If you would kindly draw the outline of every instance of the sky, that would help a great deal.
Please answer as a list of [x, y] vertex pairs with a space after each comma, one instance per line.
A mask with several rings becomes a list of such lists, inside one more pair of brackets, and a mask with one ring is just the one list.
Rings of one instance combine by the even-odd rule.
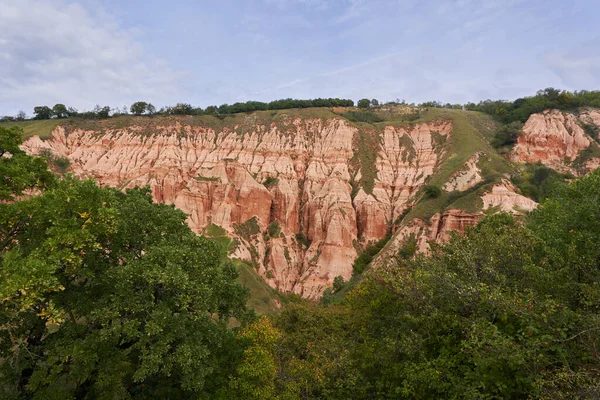
[[513, 100], [549, 86], [569, 90], [600, 90], [600, 8], [597, 0], [212, 0], [0, 0], [0, 115], [15, 115], [20, 109], [31, 115], [34, 106], [61, 103], [82, 110], [92, 109], [96, 104], [122, 108], [140, 100], [153, 103], [157, 108], [183, 102], [202, 107], [252, 100], [267, 101], [283, 98], [376, 98], [382, 101], [405, 100], [410, 103], [434, 100], [453, 103], [475, 102], [489, 98]]

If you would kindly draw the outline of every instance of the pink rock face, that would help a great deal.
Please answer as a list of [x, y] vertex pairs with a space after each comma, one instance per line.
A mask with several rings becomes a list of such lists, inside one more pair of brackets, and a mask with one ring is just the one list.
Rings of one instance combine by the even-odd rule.
[[414, 219], [404, 225], [395, 233], [393, 237], [380, 254], [373, 260], [373, 266], [377, 267], [386, 266], [392, 266], [397, 261], [389, 255], [397, 254], [402, 247], [411, 236], [416, 240], [419, 253], [425, 253], [430, 252], [430, 243], [443, 243], [449, 240], [452, 232], [460, 233], [464, 233], [466, 228], [471, 226], [475, 226], [484, 216], [482, 213], [472, 214], [456, 209], [451, 209], [442, 213], [438, 213], [432, 216], [429, 224], [420, 219]]
[[444, 185], [443, 189], [448, 192], [455, 191], [464, 191], [474, 186], [483, 180], [480, 169], [478, 168], [477, 164], [480, 158], [484, 154], [480, 152], [475, 154], [466, 161], [464, 167], [452, 176], [448, 182]]
[[[353, 200], [351, 182], [359, 180], [361, 172], [353, 170], [354, 141], [359, 131], [345, 120], [334, 118], [328, 120], [288, 118], [281, 127], [259, 125], [248, 116], [249, 131], [242, 133], [235, 127], [218, 131], [207, 127], [183, 125], [176, 121], [156, 126], [150, 134], [138, 126], [94, 131], [58, 127], [47, 142], [32, 136], [22, 147], [32, 155], [46, 149], [71, 161], [70, 170], [77, 176], [93, 178], [100, 184], [122, 189], [149, 185], [155, 201], [174, 205], [188, 214], [188, 223], [193, 231], [200, 233], [211, 223], [223, 227], [239, 244], [230, 256], [254, 261], [259, 272], [270, 285], [285, 292], [293, 292], [309, 298], [317, 298], [337, 275], [349, 279], [359, 243], [381, 239], [407, 207], [414, 203], [414, 195], [433, 172], [443, 151], [434, 138], [451, 134], [451, 122], [418, 124], [413, 127], [387, 127], [381, 136], [375, 162], [377, 171], [372, 194], [360, 188]], [[241, 238], [236, 232], [236, 225], [244, 223], [255, 216], [261, 233]], [[271, 239], [266, 228], [275, 221], [280, 225], [280, 235]], [[296, 235], [305, 236], [308, 246], [298, 242]]]
[[519, 162], [535, 163], [539, 161], [556, 169], [565, 169], [565, 160], [574, 161], [581, 151], [589, 147], [591, 142], [579, 124], [577, 118], [572, 114], [555, 110], [531, 115], [523, 128], [523, 134], [519, 137], [518, 142], [513, 151], [512, 160]]
[[530, 211], [536, 208], [538, 204], [534, 201], [524, 196], [517, 193], [515, 188], [509, 181], [504, 181], [500, 184], [494, 185], [491, 191], [483, 195], [482, 198], [484, 205], [483, 209], [486, 210], [495, 207], [502, 211], [514, 214], [520, 214], [524, 212]]
[[381, 149], [376, 161], [377, 176], [372, 194], [367, 194], [363, 189], [359, 190], [354, 200], [354, 205], [357, 211], [360, 236], [362, 241], [371, 241], [381, 239], [406, 209], [413, 205], [415, 193], [425, 184], [426, 179], [431, 176], [443, 153], [443, 147], [435, 141], [435, 135], [446, 136], [452, 132], [452, 126], [450, 122], [429, 124], [418, 124], [412, 129], [408, 130], [404, 127], [395, 127], [389, 126], [384, 129], [381, 141]]

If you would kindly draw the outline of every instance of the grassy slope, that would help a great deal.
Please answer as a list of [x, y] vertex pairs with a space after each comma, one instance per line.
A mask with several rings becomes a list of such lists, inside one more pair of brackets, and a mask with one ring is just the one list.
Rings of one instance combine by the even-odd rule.
[[[238, 281], [250, 290], [250, 296], [247, 305], [255, 310], [257, 314], [261, 315], [266, 314], [274, 314], [278, 312], [278, 308], [275, 302], [283, 303], [285, 299], [282, 295], [268, 285], [258, 274], [253, 266], [246, 262], [236, 259], [231, 260], [239, 273]], [[216, 225], [212, 224], [206, 228], [204, 234], [219, 244], [223, 251], [222, 255], [224, 260], [227, 258], [227, 254], [231, 247], [231, 240], [224, 229]]]
[[457, 208], [469, 212], [475, 212], [480, 210], [482, 206], [479, 196], [488, 188], [492, 182], [498, 181], [501, 176], [512, 171], [512, 165], [496, 152], [485, 138], [493, 128], [494, 124], [488, 116], [481, 113], [457, 110], [443, 109], [429, 109], [417, 122], [430, 122], [449, 118], [453, 123], [453, 130], [446, 143], [446, 152], [434, 175], [428, 180], [428, 184], [440, 187], [451, 178], [454, 173], [461, 169], [468, 158], [480, 151], [484, 152], [486, 156], [481, 157], [478, 166], [481, 170], [485, 183], [477, 186], [473, 190], [450, 193], [443, 192], [438, 198], [422, 200], [406, 215], [406, 220], [417, 218], [427, 219], [437, 212], [452, 208]]
[[23, 129], [24, 133], [23, 135], [23, 139], [36, 135], [43, 139], [47, 139], [51, 137], [51, 133], [57, 126], [66, 121], [66, 120], [55, 120], [36, 120], [17, 122], [4, 122], [0, 123], [0, 127], [6, 127], [17, 126]]

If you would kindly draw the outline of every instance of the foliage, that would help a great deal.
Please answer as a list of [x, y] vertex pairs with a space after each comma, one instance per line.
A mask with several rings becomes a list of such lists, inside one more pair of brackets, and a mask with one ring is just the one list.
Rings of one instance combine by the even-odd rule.
[[154, 110], [154, 106], [151, 106], [153, 105], [146, 102], [140, 101], [132, 104], [130, 108], [130, 112], [133, 114], [137, 115], [141, 115], [147, 112], [149, 113], [147, 114], [151, 114], [154, 112], [148, 112]]
[[40, 119], [38, 120], [45, 119], [50, 119], [52, 115], [52, 109], [46, 106], [38, 106], [34, 107], [34, 119]]
[[514, 184], [521, 190], [522, 194], [538, 202], [542, 202], [549, 197], [551, 193], [560, 187], [565, 184], [566, 180], [573, 177], [558, 172], [539, 163], [535, 164], [526, 164], [523, 168], [522, 174], [513, 175], [511, 179]]
[[271, 187], [276, 186], [279, 184], [279, 179], [275, 177], [270, 176], [268, 177], [267, 177], [263, 183], [263, 185], [267, 188]]
[[229, 384], [229, 391], [221, 398], [228, 399], [245, 399], [268, 400], [277, 398], [275, 380], [277, 372], [276, 355], [276, 344], [280, 337], [280, 333], [272, 325], [270, 320], [266, 317], [262, 317], [256, 322], [247, 326], [239, 333], [238, 338], [249, 343], [244, 350], [242, 360]]
[[227, 385], [229, 375], [233, 373], [243, 347], [227, 327], [233, 317], [243, 322], [246, 318], [246, 290], [235, 283], [236, 273], [232, 265], [222, 265], [218, 247], [208, 239], [196, 236], [187, 226], [185, 214], [170, 206], [154, 204], [148, 190], [133, 189], [124, 193], [111, 189], [98, 187], [93, 181], [79, 181], [68, 178], [52, 185], [46, 184], [49, 174], [42, 159], [33, 159], [18, 150], [18, 131], [1, 128], [2, 151], [11, 153], [13, 157], [2, 157], [2, 167], [10, 181], [2, 186], [3, 199], [12, 199], [28, 187], [47, 188], [41, 195], [0, 205], [0, 377], [0, 392], [3, 398], [179, 398], [214, 392]]
[[341, 276], [337, 276], [334, 278], [333, 285], [333, 292], [337, 292], [341, 290], [344, 287], [345, 283], [344, 278]]
[[494, 135], [494, 137], [491, 144], [496, 148], [500, 148], [507, 147], [512, 148], [513, 145], [517, 143], [518, 138], [522, 132], [522, 128], [523, 124], [517, 121], [516, 121], [509, 124], [500, 126]]
[[440, 187], [433, 185], [426, 185], [423, 189], [424, 198], [426, 199], [439, 197], [442, 193], [442, 191]]
[[358, 275], [364, 272], [373, 259], [383, 248], [391, 238], [391, 232], [388, 232], [385, 237], [381, 239], [375, 243], [366, 247], [355, 260], [353, 264], [353, 274]]
[[246, 239], [248, 239], [252, 236], [261, 232], [259, 224], [258, 226], [258, 221], [256, 217], [253, 217], [243, 223], [235, 225], [235, 232], [240, 236]]
[[296, 234], [295, 237], [298, 243], [305, 248], [309, 248], [311, 244], [310, 240], [307, 239], [305, 235], [301, 232], [300, 232]]
[[367, 109], [371, 107], [371, 100], [365, 98], [358, 101], [357, 106], [360, 108]]
[[271, 238], [275, 238], [279, 237], [281, 230], [280, 226], [278, 221], [274, 221], [268, 226], [267, 231], [268, 233]]
[[52, 113], [54, 117], [59, 118], [59, 119], [68, 117], [68, 113], [69, 113], [67, 108], [64, 104], [60, 104], [60, 103], [55, 105], [52, 109]]
[[33, 189], [43, 189], [52, 186], [55, 180], [52, 174], [47, 170], [47, 166], [45, 161], [39, 158], [35, 158], [28, 155], [20, 149], [22, 130], [16, 127], [8, 128], [0, 127], [0, 202], [13, 201], [17, 197], [23, 195], [25, 191]]
[[582, 107], [600, 107], [600, 91], [579, 91], [573, 92], [563, 91], [553, 88], [547, 88], [537, 92], [535, 96], [520, 98], [512, 102], [501, 100], [493, 101], [488, 99], [477, 104], [471, 103], [464, 105], [467, 110], [480, 111], [492, 116], [497, 120], [504, 123], [509, 123], [517, 121], [521, 122], [525, 122], [531, 114], [538, 113], [548, 109], [573, 110]]
[[370, 271], [343, 302], [322, 307], [290, 303], [274, 321], [282, 336], [278, 346], [279, 370], [277, 384], [283, 394], [293, 393], [299, 398], [346, 398], [359, 399], [382, 398], [597, 398], [600, 394], [600, 354], [596, 348], [600, 335], [600, 247], [596, 245], [600, 238], [600, 170], [554, 192], [532, 215], [523, 226], [506, 213], [488, 216], [462, 236], [454, 235], [446, 246], [433, 246], [431, 256], [414, 256], [414, 239], [396, 265]]

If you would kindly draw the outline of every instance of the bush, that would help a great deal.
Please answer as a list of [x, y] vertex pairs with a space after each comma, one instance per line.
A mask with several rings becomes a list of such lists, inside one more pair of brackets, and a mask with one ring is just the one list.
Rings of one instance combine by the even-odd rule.
[[370, 100], [365, 98], [358, 101], [357, 106], [360, 108], [367, 109], [371, 107], [371, 102]]
[[513, 122], [512, 124], [506, 125], [501, 126], [495, 134], [493, 139], [491, 143], [493, 147], [497, 148], [510, 147], [517, 143], [518, 139], [522, 132], [523, 123], [518, 122]]
[[433, 185], [426, 185], [423, 190], [425, 199], [433, 198], [437, 198], [438, 197], [442, 194], [442, 190], [437, 186]]
[[279, 179], [278, 179], [274, 177], [267, 177], [263, 183], [264, 186], [268, 188], [269, 187], [275, 186], [279, 183]]
[[280, 226], [278, 221], [273, 221], [268, 227], [267, 229], [268, 233], [271, 238], [275, 238], [279, 236], [281, 231]]

